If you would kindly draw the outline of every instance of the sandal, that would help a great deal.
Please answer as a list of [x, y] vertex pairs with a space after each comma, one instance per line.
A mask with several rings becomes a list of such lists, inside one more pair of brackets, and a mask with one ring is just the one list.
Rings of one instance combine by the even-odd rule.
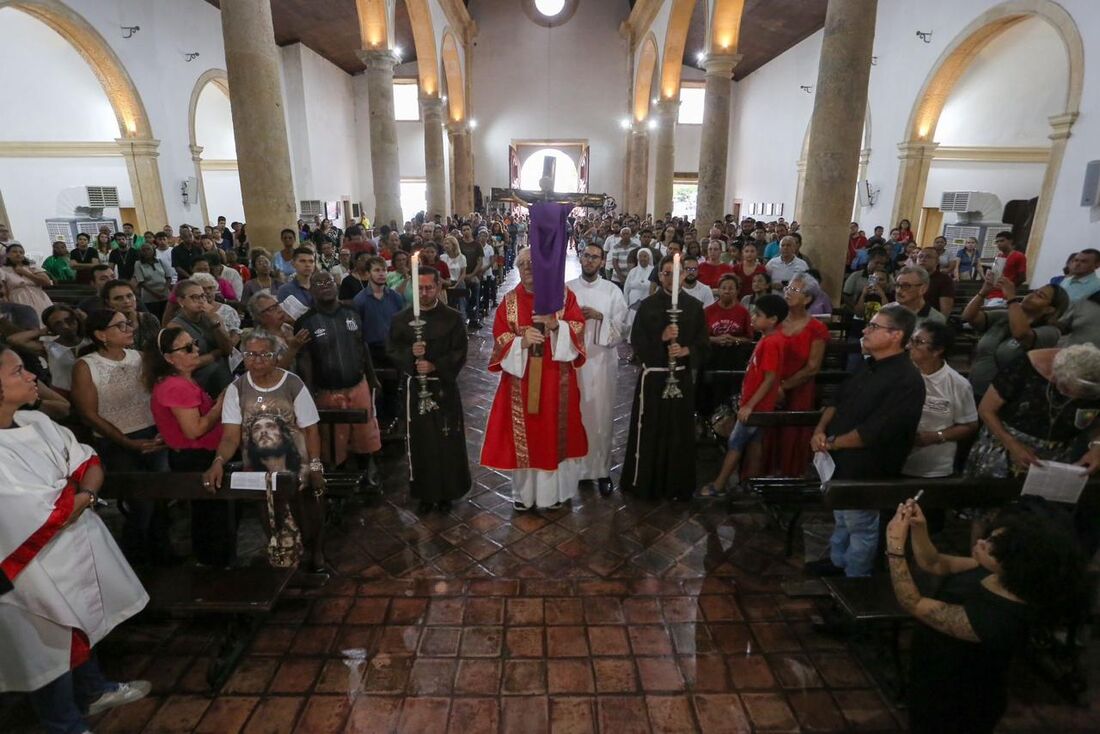
[[714, 482], [706, 484], [696, 492], [696, 497], [707, 498], [711, 498], [724, 497], [727, 493], [723, 490], [719, 490], [717, 486]]

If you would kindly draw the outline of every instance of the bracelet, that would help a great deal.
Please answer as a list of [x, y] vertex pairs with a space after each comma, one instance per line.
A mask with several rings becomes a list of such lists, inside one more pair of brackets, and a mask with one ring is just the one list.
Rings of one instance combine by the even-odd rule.
[[896, 553], [887, 551], [885, 555], [889, 557], [900, 558], [904, 559], [906, 557], [904, 553]]
[[317, 458], [318, 459], [312, 459], [309, 463], [309, 467], [310, 471], [323, 472], [324, 468], [321, 459]]
[[945, 443], [946, 440], [944, 430], [940, 430], [936, 432], [938, 438], [938, 442], [941, 444]]
[[223, 463], [226, 461], [225, 458], [220, 455], [216, 455], [213, 461], [215, 463]]

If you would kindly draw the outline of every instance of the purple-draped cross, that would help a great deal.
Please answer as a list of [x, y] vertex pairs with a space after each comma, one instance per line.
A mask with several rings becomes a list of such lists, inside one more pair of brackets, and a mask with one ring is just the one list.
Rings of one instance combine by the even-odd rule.
[[564, 305], [564, 271], [568, 238], [567, 229], [567, 216], [574, 207], [571, 203], [557, 203], [548, 202], [533, 204], [530, 209], [530, 220], [529, 235], [534, 286], [534, 313], [541, 315], [556, 314]]

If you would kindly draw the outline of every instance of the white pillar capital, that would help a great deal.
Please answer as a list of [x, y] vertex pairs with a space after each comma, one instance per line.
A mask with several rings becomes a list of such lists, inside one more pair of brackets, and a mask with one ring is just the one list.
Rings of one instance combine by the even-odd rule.
[[1051, 126], [1052, 131], [1048, 137], [1053, 141], [1064, 140], [1070, 137], [1070, 132], [1078, 116], [1077, 112], [1073, 112], [1049, 117], [1048, 120]]
[[392, 72], [395, 66], [400, 63], [396, 54], [391, 49], [360, 49], [356, 53], [361, 62], [366, 66], [367, 70], [382, 70]]
[[443, 107], [443, 102], [441, 98], [437, 97], [421, 96], [419, 102], [422, 114], [425, 119], [431, 117], [435, 120], [441, 120]]
[[114, 140], [119, 146], [122, 155], [132, 157], [157, 157], [159, 154], [158, 150], [160, 141], [150, 138], [118, 138]]
[[741, 54], [709, 54], [703, 60], [703, 64], [706, 75], [711, 76], [719, 76], [727, 80], [732, 80], [733, 70], [743, 57]]

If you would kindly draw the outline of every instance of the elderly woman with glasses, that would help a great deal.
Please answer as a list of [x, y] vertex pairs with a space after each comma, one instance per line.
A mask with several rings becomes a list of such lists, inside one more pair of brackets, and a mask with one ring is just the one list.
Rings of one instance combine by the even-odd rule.
[[[85, 326], [92, 343], [73, 367], [73, 403], [80, 418], [93, 430], [97, 452], [107, 472], [161, 472], [169, 470], [164, 441], [159, 437], [150, 406], [150, 392], [142, 382], [142, 355], [134, 349], [135, 329], [125, 313], [112, 309], [99, 309], [88, 316]], [[122, 534], [122, 548], [131, 562], [138, 565], [167, 559], [169, 547], [166, 526], [161, 520], [154, 524], [155, 503], [151, 501], [126, 500], [126, 520]]]
[[323, 503], [324, 483], [318, 409], [304, 382], [296, 375], [277, 366], [278, 359], [286, 350], [286, 344], [277, 335], [262, 329], [253, 329], [243, 343], [246, 374], [236, 379], [227, 389], [223, 400], [221, 441], [203, 480], [204, 485], [211, 493], [221, 488], [225, 463], [233, 458], [240, 448], [244, 470], [248, 471], [293, 472], [299, 476], [299, 490], [290, 503], [290, 511], [302, 533], [303, 546], [309, 555], [307, 565], [311, 572], [325, 571], [323, 552]]
[[255, 293], [249, 301], [248, 308], [254, 324], [269, 333], [279, 336], [286, 345], [286, 349], [281, 352], [276, 365], [283, 369], [289, 369], [295, 364], [299, 351], [312, 339], [308, 329], [301, 329], [295, 332], [290, 322], [290, 318], [271, 292], [264, 289]]
[[1071, 463], [1086, 467], [1090, 475], [1100, 471], [1100, 393], [1100, 349], [1094, 345], [1083, 344], [1062, 348], [1033, 350], [999, 372], [981, 400], [978, 412], [984, 426], [968, 459], [966, 473], [971, 476], [1000, 477], [1025, 473], [1029, 467], [1047, 460]]
[[[199, 472], [209, 468], [222, 436], [221, 420], [223, 393], [214, 400], [196, 378], [206, 355], [201, 355], [200, 343], [189, 330], [179, 326], [170, 326], [159, 333], [154, 345], [144, 353], [143, 376], [146, 389], [151, 392], [151, 411], [158, 431], [168, 449], [168, 461], [172, 472]], [[233, 562], [236, 552], [236, 536], [228, 531], [232, 509], [228, 502], [204, 500], [191, 502], [191, 529], [192, 549], [200, 564], [225, 568]], [[187, 304], [189, 292], [178, 293], [181, 303]]]

